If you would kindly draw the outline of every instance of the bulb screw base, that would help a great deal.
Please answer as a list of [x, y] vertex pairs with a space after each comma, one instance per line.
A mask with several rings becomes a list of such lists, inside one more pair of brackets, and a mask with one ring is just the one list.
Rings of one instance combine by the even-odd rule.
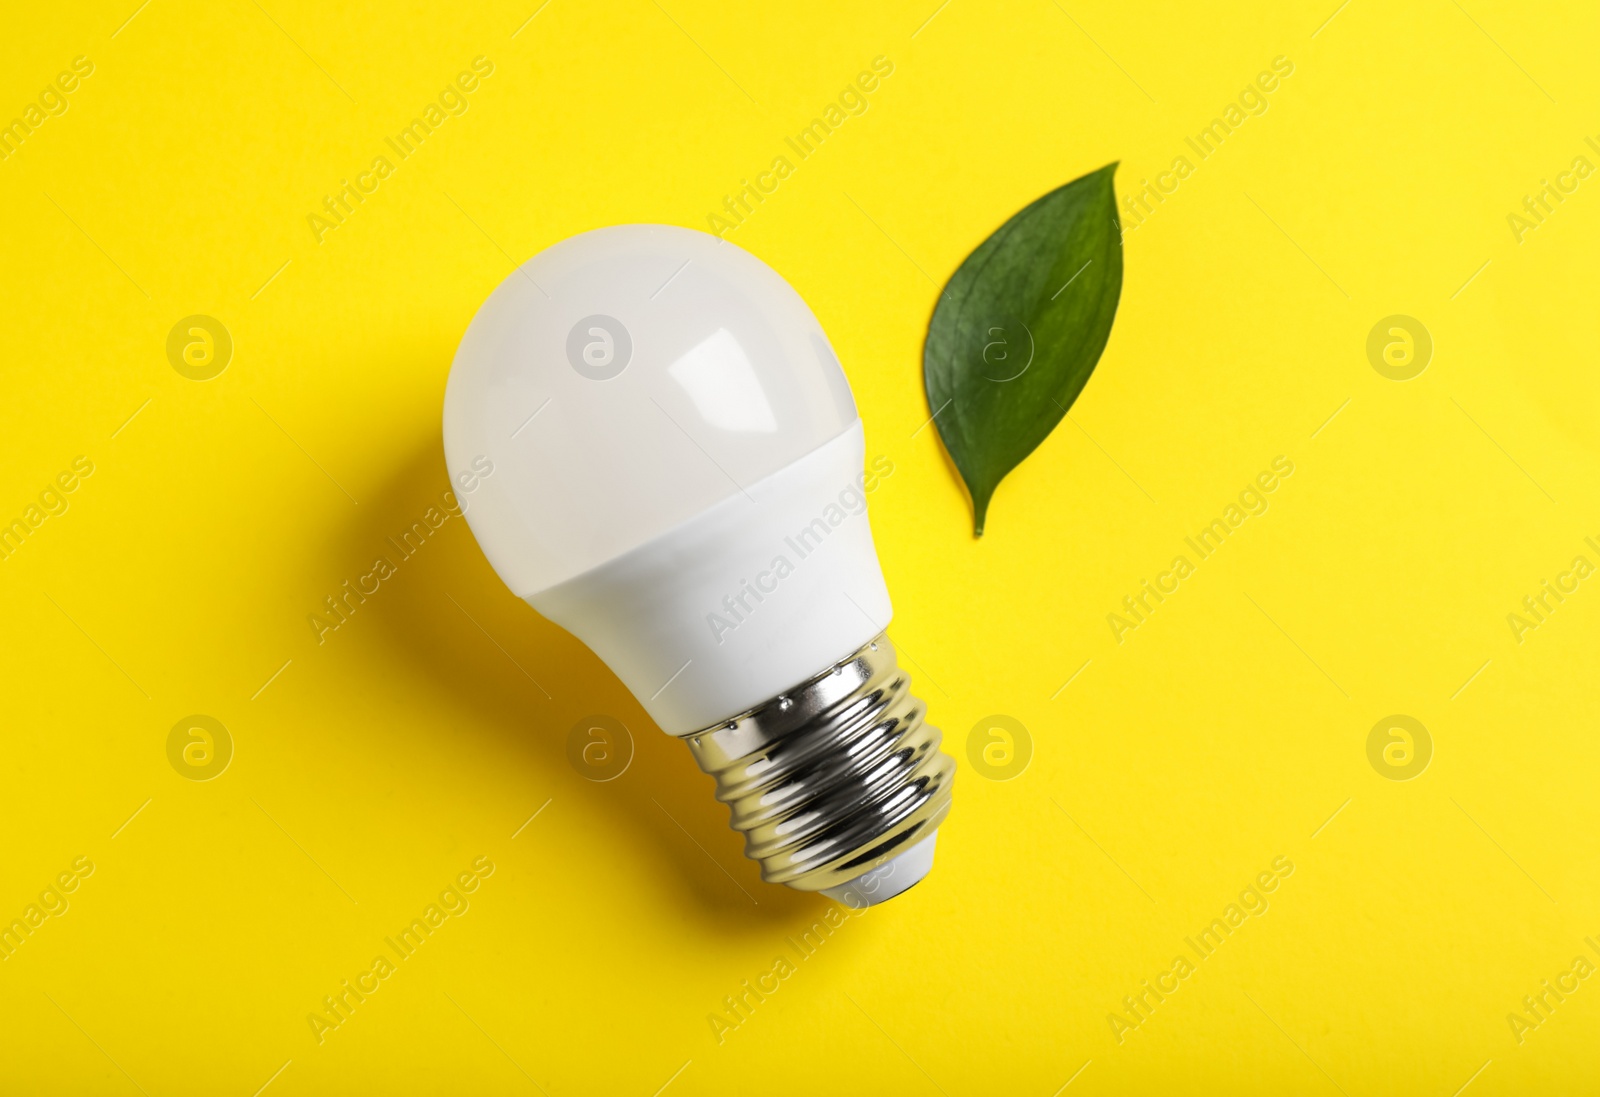
[[886, 635], [880, 635], [842, 661], [783, 694], [719, 724], [683, 736], [700, 767], [717, 780], [717, 798], [730, 806], [732, 828], [746, 835], [746, 855], [761, 864], [763, 879], [807, 891], [841, 888], [928, 840], [949, 812], [955, 763], [939, 750], [941, 732], [925, 722], [926, 705], [910, 694], [910, 684]]

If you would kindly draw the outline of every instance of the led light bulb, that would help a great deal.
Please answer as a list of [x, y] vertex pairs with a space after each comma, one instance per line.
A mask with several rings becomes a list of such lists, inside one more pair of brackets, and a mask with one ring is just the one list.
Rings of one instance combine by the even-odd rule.
[[512, 591], [595, 650], [665, 732], [685, 739], [768, 880], [860, 905], [888, 899], [920, 880], [931, 868], [937, 828], [949, 810], [953, 768], [883, 633], [892, 613], [866, 516], [863, 432], [845, 376], [816, 318], [791, 286], [765, 264], [731, 243], [685, 228], [634, 224], [591, 231], [552, 245], [511, 274], [476, 313], [455, 356], [444, 398], [444, 445], [453, 482], [475, 486], [465, 515], [487, 558]]

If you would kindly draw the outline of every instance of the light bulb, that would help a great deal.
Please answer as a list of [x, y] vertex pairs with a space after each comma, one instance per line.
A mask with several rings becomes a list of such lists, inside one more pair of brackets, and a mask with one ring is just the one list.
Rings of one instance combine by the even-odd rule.
[[892, 613], [866, 515], [863, 431], [846, 378], [819, 324], [795, 290], [763, 262], [733, 244], [684, 228], [632, 224], [582, 233], [540, 252], [496, 288], [468, 326], [451, 368], [444, 401], [444, 446], [452, 481], [473, 488], [465, 515], [486, 556], [512, 591], [595, 650], [663, 730], [685, 740], [701, 768], [711, 774], [765, 879], [861, 906], [897, 895], [930, 871], [937, 828], [949, 810], [953, 768], [883, 633]]

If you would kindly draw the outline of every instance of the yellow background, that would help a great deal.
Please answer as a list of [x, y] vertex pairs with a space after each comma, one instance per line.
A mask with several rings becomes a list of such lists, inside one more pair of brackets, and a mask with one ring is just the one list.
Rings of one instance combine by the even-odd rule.
[[[97, 469], [0, 569], [5, 714], [0, 919], [16, 918], [79, 855], [96, 870], [0, 968], [1, 1089], [69, 1093], [521, 1093], [1058, 1093], [1454, 1093], [1599, 1092], [1600, 980], [1588, 980], [1519, 1045], [1506, 1016], [1600, 939], [1595, 665], [1600, 579], [1589, 579], [1519, 644], [1505, 618], [1600, 536], [1594, 255], [1600, 242], [1600, 177], [1586, 182], [1519, 244], [1506, 218], [1600, 133], [1594, 12], [1488, 0], [1271, 4], [933, 3], [795, 5], [785, 13], [699, 0], [485, 5], [238, 3], [120, 2], [10, 8], [0, 40], [0, 120], [16, 115], [79, 54], [95, 71], [1, 168], [5, 399], [0, 406], [0, 515], [9, 522], [80, 454]], [[469, 318], [514, 263], [579, 230], [633, 220], [700, 226], [879, 54], [894, 75], [730, 237], [786, 275], [822, 319], [853, 383], [872, 455], [894, 461], [870, 508], [907, 664], [962, 770], [932, 876], [909, 894], [846, 923], [808, 960], [788, 946], [829, 904], [760, 882], [705, 778], [590, 652], [507, 593], [457, 519], [320, 646], [306, 620], [445, 489], [439, 413], [447, 366]], [[1127, 242], [1122, 306], [1100, 369], [1062, 427], [1000, 488], [981, 542], [927, 416], [919, 355], [937, 284], [1001, 221], [1038, 194], [1115, 159], [1123, 194], [1185, 154], [1196, 171]], [[1296, 471], [1213, 558], [1119, 645], [1105, 619], [1281, 453]], [[496, 69], [454, 117], [320, 245], [305, 220], [477, 55]], [[496, 865], [470, 903], [319, 1045], [306, 1019], [480, 855]], [[1279, 855], [1296, 865], [1271, 900], [1119, 1045], [1107, 1020]], [[638, 756], [618, 781], [588, 782], [565, 760], [568, 728], [596, 712], [631, 728]], [[1415, 381], [1387, 381], [1366, 360], [1368, 330], [1397, 312], [1422, 321], [1437, 349]], [[192, 313], [218, 317], [236, 344], [224, 374], [195, 383], [168, 364], [167, 332]], [[196, 783], [168, 764], [167, 732], [190, 713], [221, 720], [236, 751], [221, 777]], [[1021, 777], [991, 782], [968, 763], [967, 733], [991, 713], [1022, 720], [1036, 747]], [[1393, 713], [1427, 726], [1435, 753], [1421, 777], [1393, 782], [1367, 761], [1368, 730]], [[1280, 54], [1295, 73], [1205, 162], [1184, 145]], [[798, 970], [720, 1045], [707, 1018], [781, 954]]]

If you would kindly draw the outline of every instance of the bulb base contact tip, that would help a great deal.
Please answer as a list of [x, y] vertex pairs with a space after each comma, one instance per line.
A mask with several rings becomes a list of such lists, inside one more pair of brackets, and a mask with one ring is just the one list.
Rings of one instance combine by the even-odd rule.
[[931, 868], [936, 830], [949, 812], [955, 762], [939, 750], [941, 732], [925, 722], [926, 706], [910, 693], [910, 684], [886, 635], [880, 635], [834, 666], [745, 713], [683, 737], [701, 768], [717, 780], [717, 798], [730, 806], [732, 827], [746, 836], [746, 855], [761, 863], [763, 879], [807, 891], [821, 891], [852, 906], [869, 905], [895, 896], [919, 881]]

